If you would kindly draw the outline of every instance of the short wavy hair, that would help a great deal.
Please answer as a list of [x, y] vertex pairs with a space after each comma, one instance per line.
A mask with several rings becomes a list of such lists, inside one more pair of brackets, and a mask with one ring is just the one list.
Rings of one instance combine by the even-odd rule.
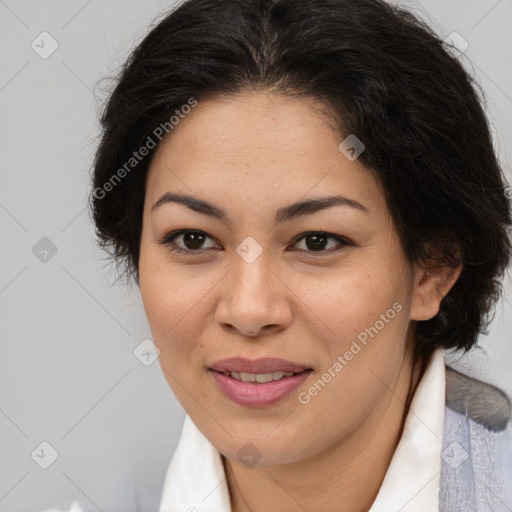
[[511, 213], [506, 181], [494, 150], [481, 88], [430, 27], [411, 12], [380, 0], [188, 0], [164, 15], [125, 61], [100, 115], [102, 131], [95, 157], [89, 203], [100, 247], [107, 252], [123, 276], [139, 284], [138, 268], [146, 176], [155, 148], [128, 170], [126, 164], [149, 137], [191, 98], [200, 99], [259, 90], [320, 100], [342, 139], [353, 133], [367, 145], [359, 160], [378, 178], [408, 261], [424, 265], [434, 261], [450, 265], [463, 264], [462, 274], [441, 303], [439, 313], [430, 320], [415, 322], [416, 352], [426, 357], [436, 348], [469, 350], [489, 325], [490, 315], [501, 294], [501, 281], [509, 261]]

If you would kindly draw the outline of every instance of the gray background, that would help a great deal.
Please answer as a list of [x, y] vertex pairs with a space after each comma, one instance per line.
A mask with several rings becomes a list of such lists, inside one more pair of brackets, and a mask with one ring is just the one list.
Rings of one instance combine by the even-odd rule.
[[[0, 374], [0, 512], [41, 510], [51, 506], [67, 510], [75, 497], [86, 511], [157, 510], [167, 466], [178, 441], [184, 415], [162, 375], [157, 361], [146, 367], [132, 352], [150, 333], [136, 288], [128, 289], [113, 283], [114, 274], [105, 266], [104, 255], [95, 248], [94, 233], [86, 207], [90, 167], [99, 132], [96, 117], [101, 96], [100, 78], [114, 74], [135, 44], [143, 38], [154, 19], [172, 7], [174, 2], [151, 0], [10, 0], [0, 1], [1, 66], [0, 71], [0, 133], [1, 137], [0, 214], [1, 237], [0, 284], [1, 345]], [[512, 126], [512, 0], [423, 0], [412, 7], [444, 38], [456, 30], [470, 44], [462, 59], [484, 88], [497, 148], [502, 162], [510, 162]], [[508, 334], [512, 325], [510, 280], [507, 275], [504, 298], [499, 304], [489, 335], [481, 338], [481, 346], [456, 364], [512, 392], [512, 346]], [[58, 42], [58, 49], [45, 60], [30, 45], [45, 30]], [[51, 452], [37, 447], [45, 440], [58, 452], [58, 459], [47, 469], [42, 469], [30, 455], [35, 451], [49, 458]], [[47, 236], [57, 251], [54, 255], [42, 238]]]

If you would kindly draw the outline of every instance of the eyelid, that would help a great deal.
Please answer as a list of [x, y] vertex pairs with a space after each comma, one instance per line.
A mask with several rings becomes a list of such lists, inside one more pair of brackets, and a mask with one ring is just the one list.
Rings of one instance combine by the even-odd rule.
[[327, 231], [319, 230], [308, 230], [296, 236], [293, 242], [295, 244], [302, 239], [309, 235], [313, 235], [317, 234], [326, 236], [328, 238], [332, 238], [338, 241], [347, 245], [356, 245], [351, 240], [346, 237]]
[[[203, 231], [195, 229], [190, 228], [188, 229], [180, 229], [172, 231], [164, 235], [162, 239], [157, 242], [166, 247], [170, 250], [180, 253], [191, 255], [198, 255], [206, 253], [204, 249], [195, 250], [183, 249], [179, 247], [168, 247], [174, 244], [172, 240], [184, 234], [193, 232], [194, 233], [204, 235], [208, 238], [213, 239], [210, 235]], [[209, 248], [205, 250], [208, 251], [213, 248]]]
[[[318, 256], [334, 254], [340, 251], [345, 247], [356, 245], [352, 241], [345, 237], [327, 231], [315, 230], [309, 230], [301, 233], [293, 239], [292, 246], [308, 236], [317, 235], [322, 235], [327, 238], [331, 238], [335, 240], [339, 243], [339, 248], [332, 250], [310, 251], [299, 249], [295, 251], [300, 252], [313, 256], [318, 255]], [[163, 245], [173, 252], [195, 256], [204, 254], [214, 248], [201, 249], [195, 250], [183, 249], [179, 247], [168, 247], [173, 244], [172, 240], [184, 234], [192, 232], [198, 234], [204, 235], [208, 238], [215, 240], [209, 234], [201, 230], [189, 228], [190, 229], [178, 229], [166, 234], [158, 243]]]

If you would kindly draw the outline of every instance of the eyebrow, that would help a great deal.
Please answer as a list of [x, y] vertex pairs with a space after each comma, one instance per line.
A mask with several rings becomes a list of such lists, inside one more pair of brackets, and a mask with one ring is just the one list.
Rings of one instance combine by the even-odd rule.
[[[300, 201], [278, 209], [275, 216], [275, 223], [282, 223], [332, 207], [337, 206], [341, 206], [350, 207], [366, 213], [370, 213], [367, 208], [357, 201], [340, 195], [310, 199], [302, 201]], [[181, 204], [196, 212], [212, 217], [221, 221], [226, 222], [227, 218], [226, 212], [222, 209], [206, 201], [191, 196], [167, 192], [158, 199], [151, 209], [151, 214], [164, 204], [173, 203]]]

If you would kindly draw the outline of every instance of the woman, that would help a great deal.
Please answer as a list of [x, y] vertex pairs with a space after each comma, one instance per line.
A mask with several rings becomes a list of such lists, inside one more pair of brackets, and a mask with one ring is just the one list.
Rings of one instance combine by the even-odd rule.
[[95, 160], [91, 206], [100, 242], [138, 284], [164, 376], [187, 414], [182, 437], [167, 473], [160, 512], [387, 511], [512, 510], [508, 477], [510, 448], [503, 433], [510, 415], [510, 401], [500, 390], [445, 368], [443, 349], [471, 350], [486, 326], [510, 257], [510, 207], [485, 116], [471, 79], [430, 28], [404, 10], [376, 0], [188, 0], [162, 20], [138, 46], [126, 64], [102, 116], [103, 136]]

